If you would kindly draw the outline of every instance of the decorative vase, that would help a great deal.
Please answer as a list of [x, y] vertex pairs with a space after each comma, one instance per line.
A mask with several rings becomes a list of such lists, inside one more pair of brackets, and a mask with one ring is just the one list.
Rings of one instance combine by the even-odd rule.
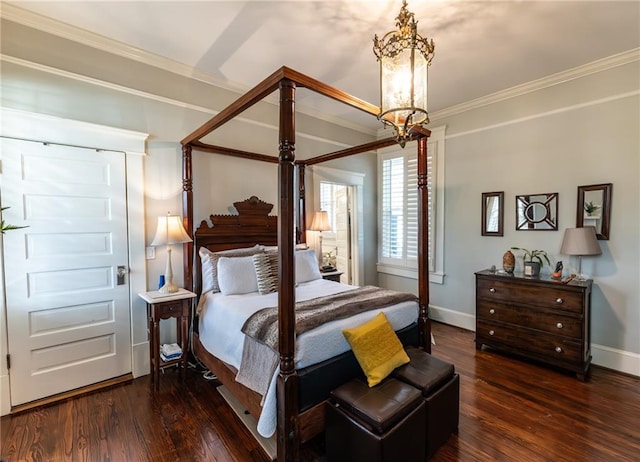
[[513, 273], [513, 272], [515, 268], [515, 257], [513, 253], [509, 250], [507, 250], [507, 251], [503, 256], [503, 268], [505, 272], [509, 273]]

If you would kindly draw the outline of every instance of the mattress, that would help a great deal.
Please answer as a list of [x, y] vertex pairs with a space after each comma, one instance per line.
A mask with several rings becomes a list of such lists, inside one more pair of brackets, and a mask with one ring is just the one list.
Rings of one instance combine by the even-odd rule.
[[[244, 342], [244, 336], [241, 329], [246, 320], [255, 312], [261, 309], [277, 305], [278, 293], [262, 295], [256, 292], [242, 295], [224, 295], [210, 292], [203, 295], [199, 325], [199, 334], [202, 345], [215, 356], [239, 370]], [[405, 302], [381, 309], [365, 312], [348, 318], [332, 321], [298, 336], [295, 351], [295, 365], [297, 369], [307, 367], [348, 351], [350, 347], [342, 334], [342, 329], [355, 327], [373, 318], [379, 312], [383, 310], [394, 330], [399, 330], [416, 322], [418, 315], [418, 304], [414, 302]], [[296, 286], [296, 301], [302, 301], [351, 290], [355, 286], [319, 279], [308, 282]], [[276, 370], [264, 399], [263, 410], [258, 423], [258, 432], [268, 438], [275, 432], [276, 424], [275, 379], [280, 370]]]

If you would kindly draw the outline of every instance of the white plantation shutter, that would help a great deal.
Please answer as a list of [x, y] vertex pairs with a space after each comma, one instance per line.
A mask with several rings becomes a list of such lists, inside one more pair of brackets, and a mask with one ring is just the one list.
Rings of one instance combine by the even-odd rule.
[[[394, 147], [379, 151], [379, 202], [380, 206], [379, 257], [377, 268], [379, 272], [413, 278], [417, 278], [418, 256], [418, 196], [417, 173], [417, 146], [410, 144], [404, 149]], [[444, 237], [444, 211], [445, 125], [431, 130], [431, 136], [427, 143], [427, 225], [428, 269], [430, 282], [443, 283], [444, 275], [443, 257]]]
[[436, 181], [436, 157], [432, 154], [435, 150], [428, 142], [427, 153], [427, 166], [428, 212], [428, 221], [427, 225], [428, 235], [428, 266], [429, 272], [435, 272], [435, 245], [436, 239], [435, 220], [436, 211], [435, 204], [437, 203], [436, 198], [436, 189], [435, 185]]
[[382, 160], [382, 237], [382, 257], [386, 259], [403, 259], [404, 235], [404, 191], [405, 187], [404, 176], [404, 159], [401, 157], [393, 157]]
[[406, 173], [405, 180], [405, 195], [406, 199], [405, 204], [406, 220], [407, 224], [406, 229], [406, 246], [405, 253], [407, 262], [407, 266], [417, 267], [418, 249], [418, 201], [417, 178], [417, 154], [413, 153], [405, 156]]
[[[381, 239], [380, 262], [412, 269], [417, 269], [418, 253], [418, 195], [417, 172], [417, 151], [408, 149], [405, 150], [381, 154]], [[428, 207], [428, 224], [429, 270], [433, 271], [434, 267], [435, 233], [435, 178], [435, 157], [428, 153], [427, 173], [429, 202]]]
[[390, 153], [382, 156], [382, 179], [381, 183], [382, 195], [382, 222], [381, 259], [391, 264], [413, 268], [417, 268], [418, 243], [418, 202], [417, 179], [417, 156], [415, 152]]

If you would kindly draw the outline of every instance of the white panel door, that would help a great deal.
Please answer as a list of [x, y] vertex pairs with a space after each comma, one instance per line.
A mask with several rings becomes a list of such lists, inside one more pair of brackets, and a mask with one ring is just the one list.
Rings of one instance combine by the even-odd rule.
[[130, 312], [128, 274], [118, 278], [118, 267], [128, 268], [125, 153], [13, 140], [0, 139], [2, 150], [2, 207], [11, 207], [3, 212], [5, 222], [29, 227], [7, 232], [3, 237], [6, 286], [8, 338], [11, 367], [9, 371], [13, 406], [84, 386], [131, 372]]
[[350, 244], [351, 240], [350, 223], [349, 199], [348, 194], [349, 187], [345, 186], [337, 189], [335, 194], [336, 220], [336, 227], [335, 231], [336, 239], [336, 269], [343, 272], [340, 278], [341, 282], [346, 283], [352, 283], [351, 262], [351, 251]]

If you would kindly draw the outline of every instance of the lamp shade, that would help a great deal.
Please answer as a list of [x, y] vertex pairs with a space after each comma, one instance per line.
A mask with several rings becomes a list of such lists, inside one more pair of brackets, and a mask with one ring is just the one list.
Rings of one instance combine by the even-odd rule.
[[167, 215], [165, 216], [159, 216], [158, 219], [157, 227], [155, 236], [151, 246], [157, 246], [193, 242], [185, 230], [182, 224], [182, 217], [175, 215]]
[[591, 226], [578, 228], [567, 228], [565, 231], [560, 251], [561, 254], [582, 256], [593, 255], [600, 255], [602, 252], [597, 240], [595, 228]]
[[327, 231], [331, 230], [331, 228], [327, 212], [325, 211], [319, 211], [314, 214], [310, 229], [312, 231]]

